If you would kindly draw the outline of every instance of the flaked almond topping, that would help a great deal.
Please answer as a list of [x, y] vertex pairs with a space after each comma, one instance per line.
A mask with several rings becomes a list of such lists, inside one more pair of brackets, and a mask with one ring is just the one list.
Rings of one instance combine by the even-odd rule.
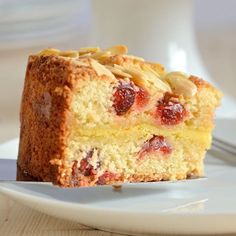
[[40, 56], [48, 56], [53, 55], [67, 57], [74, 58], [78, 58], [79, 56], [78, 52], [74, 50], [63, 51], [56, 49], [52, 48], [48, 48], [48, 49], [43, 50], [37, 54]]
[[86, 58], [91, 57], [92, 53], [87, 53], [79, 56], [81, 57], [79, 58]]
[[92, 67], [96, 72], [98, 76], [106, 75], [107, 76], [115, 80], [116, 79], [115, 77], [110, 70], [109, 71], [106, 67], [95, 60], [93, 59], [91, 59], [90, 62]]
[[150, 68], [151, 67], [145, 67], [144, 65], [143, 70], [146, 76], [146, 79], [149, 83], [151, 88], [152, 86], [156, 87], [159, 90], [161, 90], [165, 92], [171, 92], [171, 88], [168, 84], [161, 80], [161, 79], [158, 73]]
[[100, 52], [99, 52], [92, 54], [91, 55], [92, 58], [98, 60], [102, 60], [107, 58], [111, 56], [111, 52], [107, 51], [102, 51]]
[[79, 55], [77, 51], [73, 50], [69, 50], [67, 51], [61, 51], [59, 55], [64, 57], [77, 58], [79, 57]]
[[145, 75], [136, 67], [130, 65], [128, 66], [124, 66], [126, 67], [119, 65], [115, 64], [114, 67], [122, 71], [131, 75], [131, 80], [136, 84], [142, 87], [146, 86]]
[[155, 70], [151, 67], [151, 65], [144, 63], [146, 64], [142, 64], [141, 67], [144, 71], [148, 71], [156, 76], [156, 77], [160, 78], [160, 73]]
[[79, 60], [78, 59], [75, 63], [80, 66], [89, 66], [89, 64], [85, 62]]
[[104, 51], [109, 51], [111, 54], [116, 55], [124, 54], [128, 53], [128, 48], [124, 45], [116, 45], [114, 46], [109, 48]]
[[182, 95], [186, 97], [193, 97], [197, 92], [197, 86], [192, 82], [188, 79], [190, 77], [188, 75], [182, 72], [178, 72], [171, 72], [167, 74], [166, 74], [164, 78], [167, 80], [170, 85], [172, 89], [175, 94]]
[[132, 77], [130, 74], [126, 73], [119, 69], [112, 66], [106, 65], [106, 68], [110, 70], [113, 74], [123, 77], [130, 78]]
[[45, 49], [39, 52], [38, 55], [41, 56], [46, 56], [55, 55], [59, 55], [61, 51], [57, 49], [51, 48], [47, 48], [49, 49]]
[[146, 65], [150, 65], [152, 69], [158, 73], [159, 74], [163, 74], [165, 70], [164, 66], [158, 63], [146, 62], [145, 63]]
[[174, 72], [170, 72], [165, 75], [165, 79], [170, 80], [174, 79], [178, 77], [179, 78], [186, 79], [190, 78], [188, 77], [190, 76], [185, 73], [180, 71], [172, 71]]
[[164, 82], [155, 74], [150, 71], [145, 71], [140, 68], [139, 68], [136, 66], [130, 65], [126, 66], [114, 65], [115, 67], [121, 70], [126, 73], [130, 74], [132, 76], [131, 80], [136, 84], [139, 86], [146, 88], [150, 91], [159, 90], [166, 92], [170, 92], [171, 90], [170, 86]]
[[142, 61], [144, 62], [145, 60], [143, 58], [131, 55], [123, 55], [124, 58], [128, 58], [133, 60]]
[[85, 48], [80, 48], [79, 51], [79, 55], [83, 55], [86, 54], [90, 53], [92, 53], [90, 54], [99, 52], [102, 50], [98, 47], [83, 47]]
[[148, 64], [144, 64], [142, 65], [141, 66], [141, 67], [146, 75], [147, 75], [148, 80], [153, 83], [154, 82], [156, 82], [157, 88], [159, 87], [159, 89], [164, 91], [167, 92], [171, 92], [171, 88], [169, 84], [162, 80], [160, 74], [155, 70]]

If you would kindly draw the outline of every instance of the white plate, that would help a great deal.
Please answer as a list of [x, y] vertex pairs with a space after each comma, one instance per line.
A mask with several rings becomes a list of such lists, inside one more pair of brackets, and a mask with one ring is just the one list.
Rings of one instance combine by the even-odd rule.
[[[236, 166], [207, 155], [206, 174], [207, 178], [195, 180], [182, 181], [174, 183], [168, 182], [137, 184], [130, 184], [124, 185], [121, 192], [114, 192], [110, 186], [96, 187], [92, 188], [62, 189], [51, 185], [47, 183], [30, 183], [0, 182], [0, 192], [23, 204], [47, 214], [61, 218], [78, 222], [92, 227], [110, 231], [134, 234], [148, 234], [167, 233], [190, 234], [236, 233]], [[13, 145], [18, 142], [12, 142]]]

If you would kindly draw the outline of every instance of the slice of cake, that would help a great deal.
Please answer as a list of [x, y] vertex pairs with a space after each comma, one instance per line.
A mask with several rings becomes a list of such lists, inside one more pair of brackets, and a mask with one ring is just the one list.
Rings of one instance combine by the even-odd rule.
[[203, 160], [206, 150], [210, 148], [213, 125], [214, 110], [218, 106], [222, 94], [208, 83], [195, 76], [179, 72], [166, 72], [163, 66], [159, 64], [145, 61], [138, 57], [127, 55], [127, 48], [121, 44], [104, 50], [97, 48], [83, 48], [77, 51], [62, 51], [54, 49], [47, 49], [29, 57], [22, 100], [20, 119], [21, 125], [18, 165], [18, 180], [31, 179], [41, 181], [49, 181], [65, 187], [89, 186], [130, 182], [138, 182], [185, 179], [190, 177], [203, 175]]

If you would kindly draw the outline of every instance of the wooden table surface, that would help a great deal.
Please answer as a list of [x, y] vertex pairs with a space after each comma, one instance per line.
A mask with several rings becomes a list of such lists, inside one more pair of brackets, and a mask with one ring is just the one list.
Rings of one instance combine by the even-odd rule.
[[52, 217], [31, 209], [15, 202], [4, 196], [0, 194], [0, 236], [12, 236], [17, 235], [21, 236], [25, 235], [34, 236], [47, 236], [51, 235], [55, 236], [60, 235], [71, 236], [75, 235], [84, 236], [101, 236], [120, 235], [94, 229], [75, 223], [59, 219]]

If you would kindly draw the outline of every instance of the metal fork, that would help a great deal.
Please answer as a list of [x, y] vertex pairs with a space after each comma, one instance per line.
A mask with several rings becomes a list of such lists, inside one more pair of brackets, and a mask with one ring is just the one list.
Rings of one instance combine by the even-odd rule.
[[230, 154], [236, 156], [236, 146], [227, 142], [224, 141], [218, 138], [214, 137], [213, 136], [213, 141], [212, 143], [213, 149], [214, 147]]

